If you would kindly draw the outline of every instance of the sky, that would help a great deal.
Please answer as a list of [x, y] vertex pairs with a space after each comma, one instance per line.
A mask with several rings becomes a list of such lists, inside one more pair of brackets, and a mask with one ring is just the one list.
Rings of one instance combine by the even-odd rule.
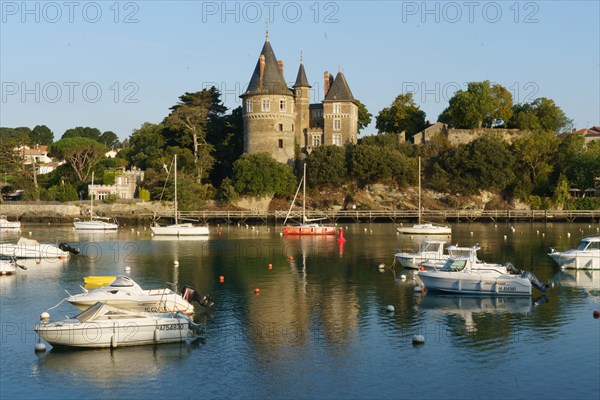
[[57, 141], [68, 128], [87, 126], [114, 132], [123, 140], [145, 122], [160, 123], [181, 95], [215, 85], [221, 91], [223, 102], [230, 110], [241, 105], [240, 95], [245, 91], [264, 43], [267, 20], [269, 40], [278, 59], [284, 60], [286, 82], [294, 84], [301, 56], [312, 88], [311, 102], [323, 101], [323, 72], [343, 71], [355, 98], [364, 103], [373, 116], [373, 123], [360, 136], [376, 133], [375, 116], [401, 93], [412, 91], [417, 104], [426, 114], [426, 120], [435, 121], [457, 89], [466, 89], [467, 83], [486, 80], [503, 85], [512, 93], [514, 103], [530, 102], [539, 97], [552, 98], [578, 128], [600, 126], [600, 1], [228, 1], [10, 1], [0, 0], [0, 127], [48, 125]]

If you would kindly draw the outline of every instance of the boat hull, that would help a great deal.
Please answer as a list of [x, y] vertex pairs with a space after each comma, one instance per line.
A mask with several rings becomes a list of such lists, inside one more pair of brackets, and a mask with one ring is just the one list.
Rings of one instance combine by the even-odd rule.
[[0, 243], [0, 256], [14, 257], [19, 258], [32, 258], [39, 259], [66, 258], [69, 256], [69, 252], [62, 251], [58, 247], [45, 244], [41, 244], [34, 246], [22, 246], [12, 243]]
[[323, 226], [298, 226], [296, 227], [284, 227], [282, 232], [286, 235], [335, 235], [335, 227]]
[[439, 291], [451, 293], [489, 295], [505, 295], [528, 296], [532, 294], [532, 287], [531, 283], [528, 279], [515, 275], [505, 274], [486, 277], [485, 274], [436, 271], [421, 271], [418, 275], [428, 291]]
[[172, 343], [185, 341], [189, 332], [189, 324], [187, 320], [175, 318], [159, 319], [146, 318], [136, 319], [135, 318], [110, 321], [82, 322], [75, 319], [36, 325], [34, 329], [42, 339], [54, 346], [61, 346], [87, 348], [100, 348], [156, 344], [161, 343]]
[[202, 236], [209, 235], [209, 230], [208, 226], [194, 226], [191, 224], [175, 224], [177, 225], [161, 226], [155, 226], [151, 227], [152, 232], [156, 235], [175, 236]]
[[397, 232], [401, 234], [424, 235], [451, 235], [451, 228], [447, 226], [441, 226], [430, 224], [417, 224], [410, 227], [398, 227]]
[[15, 273], [17, 268], [15, 263], [10, 261], [0, 260], [0, 275], [9, 275]]
[[73, 223], [76, 230], [94, 230], [98, 231], [100, 230], [104, 231], [109, 230], [118, 230], [118, 224], [108, 222], [95, 220], [89, 221], [76, 221]]
[[549, 255], [562, 269], [600, 269], [600, 252], [589, 251], [569, 250], [570, 251], [549, 253]]

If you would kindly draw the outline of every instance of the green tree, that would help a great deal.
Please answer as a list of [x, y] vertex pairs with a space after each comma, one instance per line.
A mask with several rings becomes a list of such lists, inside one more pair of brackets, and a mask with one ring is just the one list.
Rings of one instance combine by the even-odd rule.
[[358, 132], [359, 132], [365, 128], [371, 123], [372, 119], [372, 114], [369, 112], [364, 104], [358, 100], [354, 100], [358, 105], [358, 120], [357, 118]]
[[565, 175], [560, 174], [558, 181], [556, 185], [552, 199], [555, 206], [565, 206], [569, 199], [569, 183]]
[[49, 154], [51, 157], [66, 161], [71, 167], [80, 181], [86, 181], [91, 171], [98, 162], [103, 159], [107, 149], [104, 145], [92, 139], [81, 137], [69, 137], [60, 140], [51, 145], [49, 149]]
[[123, 157], [129, 162], [131, 166], [135, 166], [143, 170], [151, 168], [157, 171], [161, 169], [165, 160], [163, 160], [164, 154], [165, 140], [162, 134], [164, 127], [162, 124], [153, 124], [145, 121], [142, 126], [134, 131], [129, 139], [129, 146], [119, 153], [119, 157]]
[[512, 147], [519, 164], [528, 170], [529, 180], [533, 186], [534, 190], [542, 191], [549, 188], [543, 186], [546, 184], [556, 162], [556, 155], [560, 140], [555, 134], [544, 130], [543, 132], [529, 133], [515, 140]]
[[531, 103], [517, 104], [513, 106], [513, 113], [508, 122], [508, 127], [518, 129], [535, 131], [542, 130], [549, 131], [557, 134], [563, 132], [567, 132], [571, 130], [572, 122], [566, 115], [561, 108], [557, 106], [553, 100], [544, 97], [536, 99]]
[[220, 116], [216, 115], [209, 119], [207, 130], [207, 142], [213, 147], [215, 163], [210, 173], [210, 179], [215, 187], [219, 187], [223, 179], [231, 176], [234, 162], [240, 157], [243, 152], [243, 128], [242, 107], [238, 107], [232, 110], [231, 114]]
[[416, 181], [416, 165], [414, 160], [410, 160], [398, 150], [365, 144], [348, 145], [347, 158], [348, 170], [351, 177], [359, 181], [360, 186], [361, 185], [383, 181], [395, 182], [401, 186]]
[[89, 138], [98, 142], [100, 141], [101, 132], [97, 128], [85, 127], [75, 127], [77, 128], [72, 128], [65, 131], [61, 138], [62, 139], [77, 137]]
[[273, 195], [273, 194], [282, 196], [290, 194], [294, 192], [296, 179], [290, 166], [279, 163], [268, 153], [263, 153], [249, 154], [245, 153], [233, 164], [233, 174], [232, 183], [236, 192], [241, 195], [258, 196]]
[[112, 149], [120, 147], [121, 144], [118, 137], [114, 132], [110, 131], [105, 131], [107, 132], [102, 133], [98, 139], [98, 141], [106, 146], [107, 148]]
[[54, 136], [53, 132], [45, 125], [36, 125], [33, 129], [29, 134], [29, 143], [33, 145], [36, 144], [45, 145], [49, 145], [53, 142]]
[[405, 130], [408, 139], [418, 132], [422, 131], [425, 127], [425, 118], [426, 114], [417, 106], [413, 99], [413, 95], [410, 91], [409, 93], [398, 95], [391, 105], [381, 110], [376, 118], [376, 127], [379, 132], [389, 132], [400, 133]]
[[18, 145], [28, 145], [30, 142], [29, 137], [31, 130], [27, 127], [7, 128], [9, 127], [0, 127], [0, 140], [10, 140], [14, 142]]
[[220, 101], [220, 92], [214, 87], [193, 93], [187, 92], [180, 97], [178, 103], [170, 108], [171, 112], [163, 122], [167, 129], [163, 132], [167, 137], [167, 144], [191, 149], [195, 158], [197, 180], [199, 181], [208, 175], [214, 161], [212, 154], [213, 146], [207, 140], [207, 125], [210, 118], [219, 117], [228, 110]]
[[489, 80], [481, 82], [469, 82], [466, 91], [458, 90], [455, 94], [449, 101], [449, 107], [437, 118], [441, 122], [448, 123], [454, 127], [459, 128], [473, 129], [485, 127], [492, 128], [509, 120], [512, 114], [512, 96], [508, 90], [502, 86], [497, 84], [492, 85]]
[[346, 162], [345, 149], [339, 146], [329, 145], [331, 146], [319, 146], [313, 149], [307, 159], [307, 182], [311, 188], [317, 187], [323, 185], [340, 185], [346, 180]]

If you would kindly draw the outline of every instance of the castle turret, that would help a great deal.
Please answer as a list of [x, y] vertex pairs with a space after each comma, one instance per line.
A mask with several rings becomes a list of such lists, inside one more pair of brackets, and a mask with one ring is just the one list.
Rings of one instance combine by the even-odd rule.
[[293, 87], [296, 106], [296, 130], [295, 141], [301, 148], [305, 148], [307, 145], [307, 134], [309, 127], [309, 121], [310, 115], [309, 111], [310, 99], [310, 89], [311, 87], [306, 76], [302, 58], [301, 59], [296, 81]]
[[358, 131], [358, 105], [355, 100], [345, 78], [343, 72], [339, 72], [328, 89], [323, 104], [323, 116], [324, 120], [323, 131], [323, 144], [328, 145], [342, 145], [348, 143], [356, 143]]
[[294, 106], [294, 97], [291, 90], [287, 86], [283, 74], [283, 62], [277, 60], [268, 39], [268, 34], [246, 92], [240, 96], [243, 100], [244, 146], [244, 152], [250, 153], [267, 152], [280, 162], [285, 163], [291, 163], [294, 159], [294, 148], [295, 134], [297, 129]]

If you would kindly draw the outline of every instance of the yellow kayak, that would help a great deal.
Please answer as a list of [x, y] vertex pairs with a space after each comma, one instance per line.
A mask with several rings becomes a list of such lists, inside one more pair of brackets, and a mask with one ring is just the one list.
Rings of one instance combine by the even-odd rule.
[[106, 286], [110, 284], [116, 277], [117, 276], [85, 276], [83, 279], [85, 285], [88, 286], [98, 286], [96, 287]]

